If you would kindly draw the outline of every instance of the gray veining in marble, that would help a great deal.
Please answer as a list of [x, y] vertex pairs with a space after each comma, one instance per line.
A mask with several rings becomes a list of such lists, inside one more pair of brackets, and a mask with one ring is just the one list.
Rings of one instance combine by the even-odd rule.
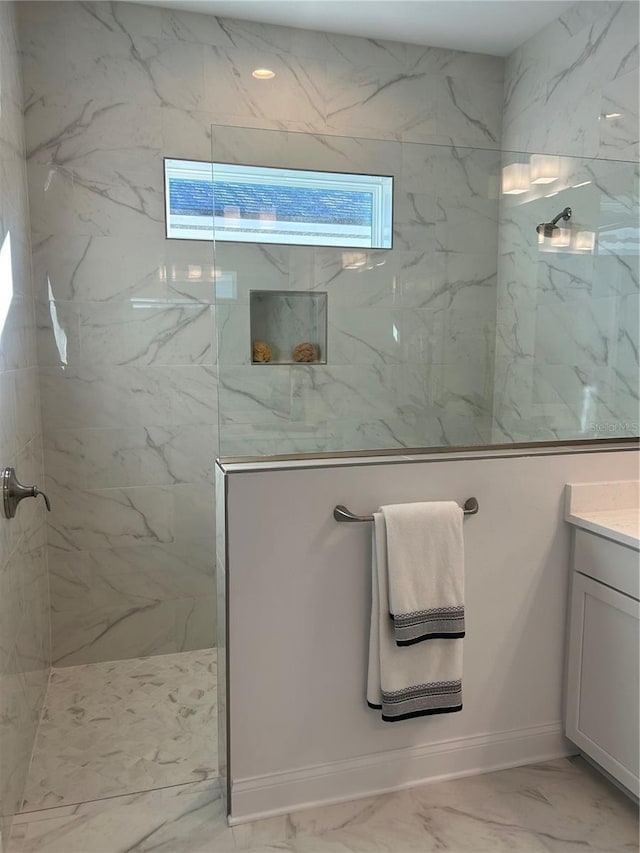
[[53, 670], [28, 776], [22, 811], [31, 812], [207, 779], [217, 777], [217, 652], [213, 649], [67, 667]]
[[[627, 165], [637, 156], [637, 5], [633, 3], [578, 3], [506, 58], [273, 26], [125, 3], [20, 3], [36, 313], [35, 331], [18, 303], [10, 351], [19, 352], [36, 333], [46, 428], [47, 482], [61, 510], [50, 526], [54, 598], [53, 639], [55, 661], [71, 665], [117, 656], [172, 651], [212, 642], [199, 582], [192, 572], [195, 548], [209, 549], [209, 602], [214, 601], [212, 462], [216, 455], [270, 454], [593, 437], [603, 430], [626, 435], [637, 418], [637, 327], [633, 319], [638, 290], [636, 222], [637, 176]], [[209, 160], [218, 160], [396, 176], [394, 250], [350, 256], [338, 249], [218, 244], [215, 259], [208, 243], [164, 240], [162, 156]], [[289, 290], [328, 292], [327, 366], [251, 368], [248, 313], [249, 290]], [[524, 197], [500, 197], [501, 149], [566, 154], [560, 195], [545, 199], [553, 185]], [[575, 205], [575, 224], [598, 234], [596, 253], [540, 252], [531, 226], [553, 214], [558, 201]], [[187, 578], [183, 593], [170, 600], [175, 583], [140, 596], [139, 579], [151, 576], [157, 553], [174, 553]], [[113, 595], [101, 581], [90, 595], [86, 577], [108, 574], [109, 557], [118, 580]], [[257, 57], [277, 74], [266, 84], [251, 78]], [[122, 570], [136, 548], [136, 578]]]
[[290, 851], [297, 853], [366, 853], [405, 853], [439, 851], [456, 853], [552, 851], [562, 853], [577, 850], [596, 853], [620, 853], [638, 848], [638, 811], [630, 801], [580, 759], [556, 761], [420, 787], [413, 790], [275, 817], [231, 829], [226, 826], [218, 783], [198, 783], [150, 793], [24, 815], [16, 822], [8, 853], [124, 853], [130, 851], [166, 850], [175, 853], [206, 853]]

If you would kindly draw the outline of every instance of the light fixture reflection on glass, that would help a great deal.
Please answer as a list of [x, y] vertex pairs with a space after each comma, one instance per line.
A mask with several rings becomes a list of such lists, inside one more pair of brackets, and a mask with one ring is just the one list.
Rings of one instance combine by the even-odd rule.
[[367, 263], [367, 257], [366, 253], [356, 252], [342, 252], [342, 269], [361, 269], [365, 267]]
[[573, 187], [571, 188], [577, 188], [585, 186], [591, 184], [591, 181], [589, 180], [576, 184], [571, 186]]
[[613, 113], [608, 113], [604, 115], [605, 119], [609, 120], [622, 117], [622, 114], [618, 112], [611, 112]]
[[560, 160], [558, 156], [552, 156], [537, 154], [532, 154], [530, 158], [530, 180], [531, 184], [546, 184], [551, 183], [559, 178], [560, 166]]
[[202, 277], [202, 267], [199, 265], [195, 265], [189, 264], [187, 270], [187, 278], [190, 280], [200, 280]]
[[559, 191], [554, 191], [554, 192], [547, 194], [543, 197], [547, 198], [550, 198], [559, 194]]
[[502, 188], [503, 194], [519, 194], [526, 193], [530, 188], [530, 177], [529, 165], [525, 163], [514, 163], [504, 167], [502, 174]]
[[252, 72], [252, 76], [256, 79], [263, 80], [267, 80], [275, 78], [275, 72], [270, 69], [264, 68], [257, 68]]
[[565, 248], [569, 246], [571, 242], [571, 230], [568, 228], [563, 228], [559, 227], [554, 232], [551, 238], [551, 246], [555, 248]]
[[259, 212], [259, 220], [266, 222], [276, 222], [276, 209], [272, 207], [273, 208], [265, 208]]
[[0, 250], [0, 335], [1, 337], [13, 298], [14, 288], [13, 281], [10, 232], [7, 232]]
[[597, 398], [597, 386], [584, 385], [583, 390], [583, 400], [581, 417], [580, 419], [582, 432], [585, 432], [587, 428], [587, 424], [593, 421], [594, 417], [593, 409], [594, 409]]
[[576, 251], [593, 253], [595, 246], [595, 232], [591, 231], [578, 231], [575, 237], [574, 247]]

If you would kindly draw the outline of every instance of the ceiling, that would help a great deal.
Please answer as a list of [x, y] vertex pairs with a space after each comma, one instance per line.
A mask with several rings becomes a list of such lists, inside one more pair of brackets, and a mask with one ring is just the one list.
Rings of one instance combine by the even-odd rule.
[[507, 55], [573, 4], [556, 0], [137, 0], [150, 4], [225, 17], [381, 39], [385, 39], [502, 56]]

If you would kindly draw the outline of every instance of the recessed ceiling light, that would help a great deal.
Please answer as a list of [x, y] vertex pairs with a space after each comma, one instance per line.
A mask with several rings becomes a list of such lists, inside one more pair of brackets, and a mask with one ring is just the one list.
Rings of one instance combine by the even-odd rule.
[[618, 112], [615, 112], [611, 113], [605, 114], [605, 118], [608, 119], [612, 119], [622, 117], [622, 114]]
[[262, 80], [266, 80], [271, 79], [275, 77], [275, 72], [269, 69], [265, 68], [257, 68], [252, 72], [252, 76], [257, 79]]

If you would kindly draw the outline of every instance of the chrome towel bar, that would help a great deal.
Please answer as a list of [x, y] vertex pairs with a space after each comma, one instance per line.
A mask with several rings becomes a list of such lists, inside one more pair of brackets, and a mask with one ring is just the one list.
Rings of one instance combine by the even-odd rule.
[[[373, 515], [361, 516], [355, 514], [342, 505], [338, 505], [334, 508], [333, 515], [335, 520], [339, 522], [372, 522], [374, 519]], [[479, 510], [479, 505], [476, 497], [471, 497], [465, 501], [463, 508], [464, 515], [470, 515], [477, 514]]]

